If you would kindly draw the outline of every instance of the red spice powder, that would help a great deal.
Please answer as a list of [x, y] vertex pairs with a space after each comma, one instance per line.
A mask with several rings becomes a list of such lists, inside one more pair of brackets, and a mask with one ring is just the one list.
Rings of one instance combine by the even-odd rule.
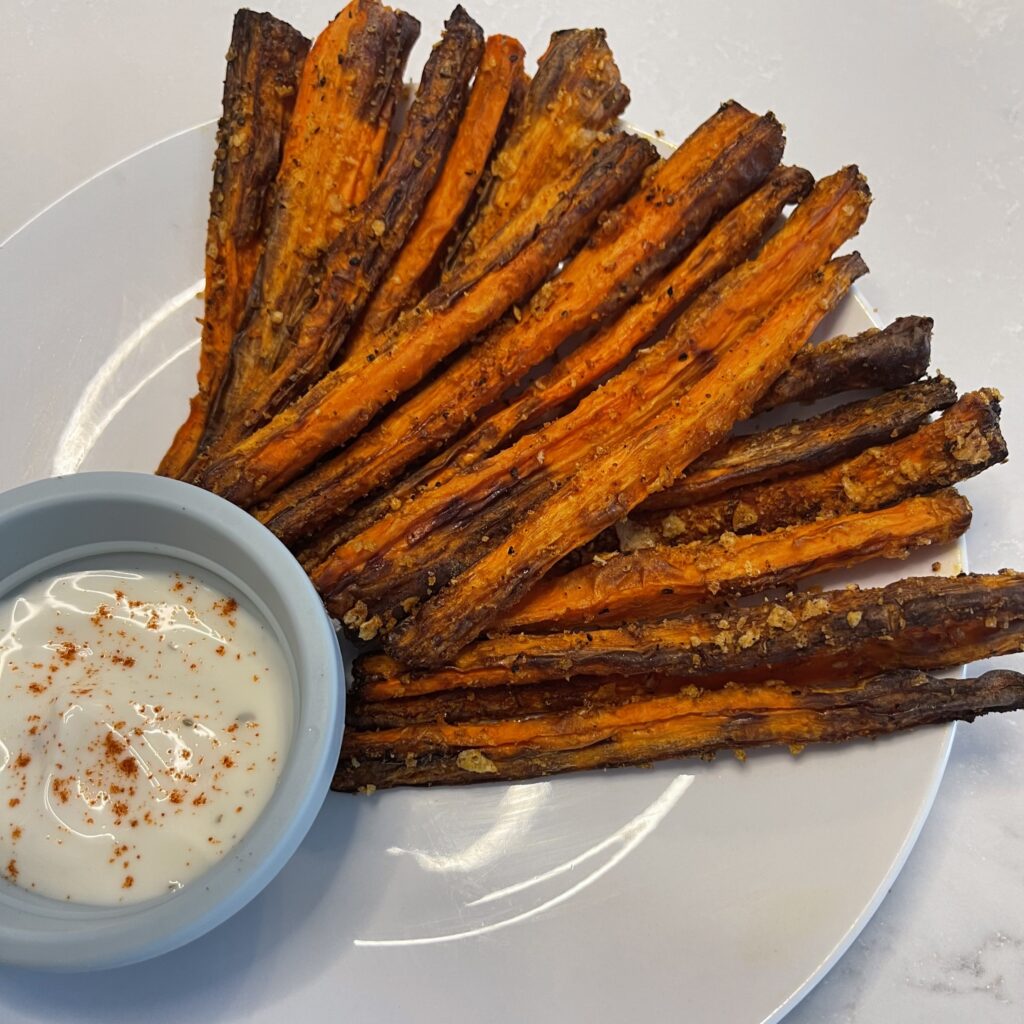
[[[56, 647], [56, 654], [66, 665], [76, 660], [81, 648], [72, 641], [63, 641]], [[106, 608], [104, 604], [97, 613], [98, 616], [102, 610]], [[106, 616], [109, 617], [109, 610]]]
[[112, 613], [106, 604], [101, 604], [90, 620], [95, 626], [100, 626], [103, 621], [112, 618]]

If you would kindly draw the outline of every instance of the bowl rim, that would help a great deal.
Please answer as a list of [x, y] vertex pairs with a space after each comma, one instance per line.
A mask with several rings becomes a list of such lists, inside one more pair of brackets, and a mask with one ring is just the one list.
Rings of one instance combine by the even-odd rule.
[[[287, 631], [262, 600], [255, 601], [282, 642], [289, 633], [299, 642], [285, 651], [293, 667], [297, 704], [290, 748], [273, 794], [250, 828], [226, 855], [178, 892], [137, 903], [109, 907], [47, 899], [0, 879], [0, 963], [39, 969], [77, 971], [126, 966], [176, 949], [221, 924], [261, 892], [286, 864], [311, 827], [327, 795], [340, 748], [345, 709], [345, 670], [334, 625], [303, 568], [279, 539], [250, 514], [214, 494], [178, 480], [135, 472], [88, 472], [40, 480], [0, 493], [0, 543], [9, 524], [45, 507], [65, 505], [69, 513], [85, 504], [105, 502], [133, 504], [177, 515], [226, 540], [261, 567], [275, 585], [291, 629]], [[34, 929], [31, 917], [60, 918], [62, 929]], [[18, 570], [0, 580], [0, 597], [18, 585]], [[124, 552], [144, 552], [147, 541], [125, 540]], [[57, 567], [63, 550], [56, 544], [45, 563]], [[224, 566], [223, 578], [244, 580], [243, 575]], [[196, 553], [196, 565], [212, 560]], [[188, 543], [172, 545], [187, 554]], [[74, 545], [68, 545], [69, 559], [75, 558]], [[159, 546], [162, 539], [154, 534], [151, 543]], [[40, 560], [26, 557], [25, 566]]]

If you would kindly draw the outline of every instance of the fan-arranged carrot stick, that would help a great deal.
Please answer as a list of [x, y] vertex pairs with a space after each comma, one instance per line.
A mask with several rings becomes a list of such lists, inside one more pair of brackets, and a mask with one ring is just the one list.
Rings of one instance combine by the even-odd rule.
[[419, 218], [380, 285], [367, 304], [357, 331], [345, 347], [345, 356], [358, 363], [375, 347], [377, 337], [389, 327], [401, 312], [414, 306], [433, 284], [431, 273], [438, 267], [445, 248], [475, 192], [510, 105], [518, 102], [525, 87], [524, 51], [522, 45], [510, 36], [496, 35], [488, 38], [465, 110], [444, 166]]
[[945, 491], [932, 496], [910, 498], [888, 508], [799, 524], [768, 533], [742, 536], [728, 533], [718, 539], [678, 545], [647, 548], [628, 555], [594, 563], [539, 584], [522, 603], [498, 618], [493, 627], [504, 630], [547, 630], [666, 616], [718, 595], [750, 593], [787, 585], [814, 573], [848, 567], [877, 557], [902, 558], [917, 547], [945, 543], [961, 536], [971, 522], [969, 503], [954, 491]]
[[232, 341], [240, 324], [263, 248], [273, 181], [280, 165], [282, 145], [292, 114], [298, 79], [310, 42], [290, 25], [271, 16], [242, 9], [235, 16], [224, 85], [222, 112], [218, 127], [205, 256], [205, 290], [197, 393], [191, 398], [189, 412], [156, 471], [163, 476], [181, 477], [195, 458], [206, 427], [210, 405], [220, 388], [229, 363]]
[[370, 195], [352, 214], [325, 254], [323, 275], [315, 303], [307, 313], [292, 343], [268, 378], [255, 387], [249, 398], [249, 413], [238, 422], [238, 429], [226, 428], [222, 443], [234, 442], [294, 400], [325, 374], [362, 310], [411, 230], [440, 172], [463, 113], [471, 79], [480, 61], [484, 33], [459, 5], [448, 20], [441, 40], [433, 49], [425, 65], [419, 88], [402, 126], [395, 147]]
[[[716, 350], [757, 324], [779, 299], [857, 230], [867, 212], [868, 192], [855, 169], [848, 169], [820, 182], [756, 258], [738, 267], [701, 295], [675, 323], [668, 335], [565, 416], [493, 456], [471, 466], [439, 486], [432, 487], [337, 548], [311, 574], [340, 617], [358, 608], [360, 590], [369, 582], [387, 577], [399, 563], [406, 569], [415, 561], [415, 546], [438, 529], [456, 530], [493, 502], [508, 498], [512, 503], [528, 478], [543, 477], [556, 484], [572, 471], [587, 450], [606, 449], [614, 437], [628, 437], [682, 387], [692, 385], [716, 359]], [[424, 563], [421, 578], [428, 580], [436, 567]]]
[[[343, 600], [329, 599], [331, 610], [348, 625], [359, 626], [363, 639], [380, 629], [388, 630], [406, 613], [464, 573], [492, 551], [514, 545], [510, 537], [517, 528], [531, 525], [534, 511], [546, 502], [559, 500], [565, 480], [571, 480], [579, 466], [558, 457], [553, 445], [549, 462], [542, 453], [542, 470], [522, 480], [501, 499], [480, 504], [464, 524], [454, 520], [440, 522], [422, 536], [410, 535], [405, 543], [371, 561]], [[605, 424], [606, 446], [594, 441], [597, 456], [614, 451], [613, 444], [627, 445], [644, 423], [638, 411], [631, 422], [624, 417], [620, 436], [613, 425]], [[823, 293], [813, 288], [799, 294], [788, 311], [764, 322], [777, 329], [780, 321], [791, 325], [793, 317], [813, 310], [823, 299]], [[637, 391], [625, 390], [635, 400], [637, 411], [645, 408]], [[670, 404], [662, 419], [672, 415]], [[358, 598], [354, 608], [349, 603], [352, 597]]]
[[379, 170], [406, 59], [420, 29], [415, 18], [371, 0], [353, 0], [316, 39], [304, 63], [275, 186], [266, 244], [241, 327], [233, 340], [230, 364], [215, 400], [201, 448], [215, 444], [223, 429], [244, 420], [250, 411], [252, 393], [278, 365], [316, 296], [321, 255], [344, 226], [349, 211], [365, 199]]
[[868, 449], [859, 455], [810, 474], [741, 487], [704, 502], [659, 512], [635, 512], [621, 531], [631, 548], [647, 543], [682, 542], [718, 536], [725, 531], [740, 533], [765, 532], [795, 523], [876, 508], [958, 483], [1005, 459], [1008, 451], [999, 427], [999, 394], [991, 388], [966, 394], [939, 419], [894, 442]]
[[[510, 441], [526, 429], [576, 397], [616, 367], [653, 334], [655, 330], [717, 278], [751, 255], [786, 205], [803, 198], [813, 183], [810, 175], [798, 168], [779, 168], [765, 185], [714, 225], [686, 257], [622, 313], [621, 317], [584, 343], [502, 409], [492, 414], [461, 440], [448, 445], [435, 459], [358, 509], [347, 510], [330, 521], [323, 518], [348, 500], [337, 494], [351, 478], [337, 473], [346, 457], [344, 453], [280, 493], [256, 515], [293, 548], [323, 520], [330, 524], [298, 551], [303, 564], [317, 565], [345, 540], [355, 536], [420, 491], [442, 483]], [[362, 442], [356, 442], [347, 453], [354, 457]], [[379, 467], [388, 456], [384, 452], [374, 466]], [[381, 479], [376, 467], [372, 479]]]
[[[535, 634], [500, 634], [472, 643], [443, 668], [418, 672], [385, 655], [368, 655], [356, 661], [355, 679], [357, 700], [386, 702], [453, 691], [479, 690], [473, 700], [484, 701], [483, 690], [507, 686], [527, 688], [543, 681], [578, 680], [577, 695], [581, 701], [594, 698], [595, 677], [639, 677], [642, 684], [634, 690], [619, 686], [611, 696], [617, 699], [649, 692], [672, 692], [694, 683], [703, 687], [725, 680], [748, 681], [775, 677], [795, 683], [852, 676], [893, 668], [942, 668], [1018, 650], [1024, 631], [1024, 573], [1004, 573], [993, 575], [909, 578], [875, 589], [848, 589], [795, 595], [754, 606], [695, 611], [659, 622], [636, 622], [625, 626]], [[665, 681], [653, 683], [649, 674]]]
[[916, 380], [926, 372], [929, 364], [933, 321], [929, 317], [909, 316], [899, 318], [882, 330], [871, 329], [853, 337], [841, 336], [807, 349], [796, 357], [787, 372], [762, 397], [754, 411], [758, 413], [791, 402], [809, 402], [848, 390], [880, 387], [895, 388]]
[[507, 138], [488, 168], [483, 190], [447, 263], [445, 275], [455, 274], [483, 256], [486, 249], [502, 245], [501, 236], [516, 235], [540, 222], [558, 203], [560, 195], [588, 161], [591, 149], [614, 124], [629, 102], [629, 92], [622, 80], [602, 29], [573, 29], [553, 33]]
[[[533, 366], [548, 358], [562, 342], [587, 326], [602, 321], [636, 296], [638, 290], [688, 247], [722, 206], [741, 197], [771, 171], [781, 155], [782, 133], [773, 118], [757, 119], [734, 104], [725, 106], [646, 179], [643, 189], [613, 212], [596, 237], [553, 280], [544, 286], [521, 314], [500, 325], [427, 386], [344, 451], [276, 497], [263, 519], [268, 522], [282, 516], [274, 530], [290, 540], [323, 526], [354, 501], [387, 482], [409, 464], [458, 435], [475, 413], [486, 407]], [[686, 261], [687, 271], [652, 300], [642, 301], [624, 312], [625, 323], [611, 328], [627, 352], [654, 329], [676, 302], [692, 296], [701, 264]], [[803, 185], [806, 175], [793, 171], [782, 182], [783, 194], [792, 194], [795, 176]], [[781, 202], [765, 198], [757, 209], [780, 209]]]
[[458, 784], [521, 779], [577, 770], [644, 764], [665, 758], [710, 757], [720, 751], [782, 745], [797, 753], [807, 744], [871, 738], [925, 725], [975, 718], [986, 713], [1024, 708], [1024, 675], [994, 670], [970, 680], [939, 678], [914, 670], [880, 674], [861, 682], [821, 688], [794, 688], [782, 683], [764, 683], [755, 688], [731, 687], [653, 699], [603, 710], [570, 711], [518, 721], [415, 726], [371, 732], [347, 730], [332, 787], [344, 791], [365, 791], [402, 785]]
[[422, 380], [439, 361], [494, 322], [514, 303], [530, 293], [594, 224], [601, 213], [630, 190], [654, 156], [653, 148], [641, 138], [620, 133], [595, 147], [595, 155], [574, 188], [567, 193], [514, 256], [492, 268], [473, 265], [463, 278], [456, 277], [437, 287], [384, 335], [372, 362], [355, 370], [342, 364], [264, 426], [206, 468], [196, 482], [244, 507], [257, 503], [303, 473], [319, 457], [355, 436], [379, 410]]
[[[479, 573], [478, 562], [506, 549], [514, 556], [518, 547], [515, 538], [518, 529], [524, 534], [538, 525], [538, 511], [564, 500], [566, 483], [560, 490], [550, 477], [542, 474], [529, 479], [508, 499], [477, 512], [470, 529], [457, 530], [439, 529], [418, 543], [409, 560], [391, 559], [386, 571], [364, 576], [357, 589], [360, 605], [342, 613], [343, 606], [328, 602], [336, 614], [342, 616], [346, 625], [358, 625], [361, 638], [382, 627], [391, 629], [402, 611], [416, 615], [417, 605], [459, 579], [464, 572], [467, 580], [474, 580]], [[780, 310], [768, 316], [756, 331], [764, 339], [785, 337], [787, 331], [806, 330], [845, 290], [843, 267], [832, 267], [839, 285], [826, 283], [799, 290]], [[635, 460], [617, 457], [609, 435], [609, 471], [605, 480], [596, 475], [590, 487], [597, 488], [615, 481], [616, 465], [631, 465]], [[621, 484], [611, 498], [595, 508], [596, 515], [602, 516], [624, 490]], [[681, 414], [671, 405], [660, 420], [663, 424], [678, 418]], [[574, 521], [563, 528], [561, 538], [574, 526], [580, 528], [582, 516], [579, 506]], [[494, 624], [499, 629], [506, 622], [504, 614], [498, 614]], [[620, 443], [626, 451], [634, 440], [630, 437]], [[858, 271], [857, 260], [852, 260], [854, 274]], [[704, 389], [705, 382], [698, 380], [695, 386]], [[676, 455], [674, 451], [664, 458], [669, 461]], [[678, 403], [685, 401], [685, 389]]]
[[804, 287], [797, 289], [744, 338], [708, 359], [708, 371], [688, 388], [683, 389], [633, 437], [602, 453], [599, 449], [559, 491], [538, 508], [466, 572], [406, 618], [384, 641], [391, 652], [411, 664], [428, 666], [442, 664], [508, 608], [516, 604], [563, 555], [591, 539], [642, 501], [649, 493], [675, 478], [693, 459], [723, 439], [810, 336], [820, 321], [865, 269], [858, 255], [833, 261]]
[[767, 480], [807, 473], [853, 456], [867, 448], [901, 438], [921, 425], [932, 412], [948, 408], [957, 400], [955, 384], [941, 374], [874, 397], [842, 405], [819, 415], [760, 432], [734, 437], [696, 461], [676, 483], [657, 494], [642, 506], [642, 510], [674, 509], [710, 499], [728, 491]]

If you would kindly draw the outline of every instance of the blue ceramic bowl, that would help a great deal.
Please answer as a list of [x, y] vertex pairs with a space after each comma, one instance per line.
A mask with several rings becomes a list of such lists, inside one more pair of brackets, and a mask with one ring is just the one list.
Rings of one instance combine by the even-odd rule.
[[202, 935], [242, 908], [274, 878], [306, 835], [325, 798], [336, 763], [344, 720], [344, 671], [335, 632], [319, 598], [299, 564], [270, 532], [242, 510], [207, 492], [178, 481], [136, 473], [89, 473], [35, 482], [0, 495], [0, 595], [73, 559], [123, 552], [165, 555], [210, 571], [249, 597], [274, 629], [291, 663], [295, 700], [294, 729], [289, 755], [267, 806], [246, 835], [216, 865], [176, 893], [123, 907], [100, 907], [52, 900], [0, 879], [0, 962], [35, 968], [83, 970], [121, 966], [165, 953]]

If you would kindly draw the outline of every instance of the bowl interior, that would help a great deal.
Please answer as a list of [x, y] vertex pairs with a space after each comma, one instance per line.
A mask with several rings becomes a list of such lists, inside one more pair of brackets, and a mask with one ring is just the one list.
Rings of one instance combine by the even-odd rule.
[[144, 474], [92, 473], [41, 481], [0, 495], [0, 596], [38, 575], [73, 561], [105, 554], [138, 553], [162, 555], [206, 570], [249, 598], [274, 632], [290, 664], [294, 698], [293, 731], [288, 755], [272, 796], [252, 827], [222, 859], [178, 893], [122, 907], [101, 907], [49, 899], [7, 882], [0, 883], [0, 961], [26, 966], [68, 970], [121, 966], [165, 952], [203, 934], [246, 904], [274, 877], [304, 837], [325, 797], [336, 760], [344, 714], [344, 673], [334, 629], [305, 573], [284, 546], [257, 521], [225, 501], [189, 485]]

